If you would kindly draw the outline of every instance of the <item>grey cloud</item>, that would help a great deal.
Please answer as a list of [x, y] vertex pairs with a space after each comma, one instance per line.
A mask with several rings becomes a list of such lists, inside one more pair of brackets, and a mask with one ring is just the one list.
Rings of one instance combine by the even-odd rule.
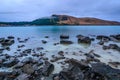
[[24, 21], [25, 20], [29, 21], [40, 17], [49, 16], [52, 14], [66, 14], [75, 16], [80, 17], [94, 17], [103, 19], [112, 20], [116, 20], [120, 21], [120, 17], [119, 19], [120, 13], [120, 1], [118, 0], [98, 0], [100, 1], [94, 0], [12, 0], [12, 2], [9, 1], [11, 0], [3, 0], [5, 1], [0, 1], [0, 3], [3, 5], [0, 5], [0, 21]]

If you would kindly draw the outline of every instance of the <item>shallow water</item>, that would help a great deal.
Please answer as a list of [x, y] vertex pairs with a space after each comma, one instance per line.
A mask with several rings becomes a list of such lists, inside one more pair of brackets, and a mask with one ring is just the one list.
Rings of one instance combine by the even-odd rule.
[[[17, 42], [17, 38], [19, 37], [23, 39], [26, 38], [30, 38], [27, 43], [25, 43], [26, 46], [22, 49], [33, 49], [38, 47], [42, 47], [44, 48], [43, 53], [44, 53], [48, 54], [45, 56], [51, 58], [51, 55], [59, 53], [57, 52], [61, 50], [70, 53], [66, 55], [65, 56], [65, 57], [78, 59], [78, 60], [86, 58], [83, 56], [76, 56], [72, 55], [74, 51], [75, 52], [78, 53], [79, 51], [83, 51], [85, 53], [89, 52], [90, 50], [94, 50], [95, 52], [101, 56], [101, 61], [106, 63], [110, 61], [120, 61], [120, 53], [116, 51], [110, 50], [104, 51], [101, 46], [96, 43], [98, 42], [94, 42], [90, 45], [85, 45], [79, 44], [78, 45], [76, 36], [80, 34], [92, 37], [95, 37], [97, 35], [105, 35], [120, 34], [120, 26], [33, 26], [23, 27], [19, 26], [15, 27], [11, 26], [13, 27], [0, 27], [0, 37], [15, 36], [15, 40], [16, 40], [15, 44], [11, 46], [11, 51], [5, 51], [2, 53], [7, 53], [11, 55], [15, 55], [12, 53], [16, 52], [17, 46], [21, 44]], [[61, 34], [69, 35], [70, 36], [70, 40], [74, 42], [74, 44], [70, 45], [59, 45], [55, 46], [52, 44], [57, 43], [61, 40], [59, 38]], [[60, 65], [56, 65], [56, 69], [55, 72], [61, 71], [60, 70]], [[45, 40], [49, 43], [45, 44], [42, 44], [41, 40]], [[49, 36], [49, 38], [45, 38], [45, 36]], [[119, 47], [120, 45], [120, 43], [116, 43], [118, 44]], [[82, 54], [83, 53], [79, 54], [82, 55]], [[56, 64], [55, 62], [54, 64]], [[112, 54], [109, 54], [110, 53]]]

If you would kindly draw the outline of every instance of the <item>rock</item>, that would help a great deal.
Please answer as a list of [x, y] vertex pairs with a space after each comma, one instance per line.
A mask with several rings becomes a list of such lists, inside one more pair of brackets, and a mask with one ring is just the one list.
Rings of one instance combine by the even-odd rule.
[[18, 48], [22, 48], [26, 46], [24, 45], [18, 45]]
[[9, 51], [11, 50], [10, 47], [6, 47], [5, 49]]
[[108, 49], [112, 49], [116, 50], [120, 52], [120, 47], [116, 44], [109, 44], [109, 46], [105, 46], [104, 44], [103, 48], [104, 50]]
[[10, 39], [14, 39], [14, 36], [9, 36], [6, 38]]
[[1, 42], [2, 46], [12, 46], [10, 45], [14, 44], [15, 41], [10, 39], [5, 39], [2, 43]]
[[44, 50], [44, 48], [42, 47], [37, 47], [36, 49], [37, 51]]
[[25, 64], [20, 62], [18, 63], [13, 67], [16, 69], [22, 68], [24, 65]]
[[56, 45], [55, 46], [59, 44], [60, 43], [55, 43], [52, 45]]
[[109, 49], [109, 46], [107, 46], [103, 45], [103, 50], [105, 50]]
[[60, 44], [63, 44], [68, 45], [73, 44], [73, 42], [68, 40], [62, 40], [61, 39]]
[[0, 49], [0, 53], [3, 53], [4, 49]]
[[42, 57], [42, 59], [46, 61], [50, 59], [46, 57]]
[[59, 76], [60, 80], [64, 79], [62, 80], [84, 80], [84, 75], [80, 69], [79, 67], [75, 66], [71, 67], [73, 68], [66, 70], [68, 71], [65, 70], [61, 71], [59, 75], [61, 76]]
[[88, 64], [82, 61], [80, 61], [73, 59], [71, 59], [67, 61], [66, 62], [71, 64], [75, 66], [77, 66], [82, 70], [89, 67]]
[[67, 35], [60, 35], [60, 39], [69, 39], [69, 36]]
[[5, 38], [0, 38], [0, 43], [4, 42]]
[[116, 44], [109, 44], [109, 48], [111, 49], [115, 49], [119, 51], [120, 51], [120, 47]]
[[9, 72], [4, 71], [2, 72], [0, 72], [0, 80], [13, 80], [17, 77], [16, 76], [20, 75], [16, 72], [14, 71], [7, 71]]
[[29, 75], [28, 74], [24, 74], [24, 73], [20, 75], [14, 80], [29, 80], [29, 77], [28, 79]]
[[29, 55], [32, 51], [32, 49], [27, 49], [22, 52], [24, 53], [28, 53]]
[[96, 40], [97, 39], [100, 40], [104, 42], [107, 42], [111, 40], [108, 36], [101, 35], [97, 36]]
[[78, 43], [84, 43], [91, 44], [92, 38], [87, 37], [82, 35], [77, 35], [78, 41]]
[[57, 76], [52, 79], [54, 80], [60, 80], [60, 78], [61, 77]]
[[100, 62], [98, 63], [92, 63], [91, 66], [87, 66], [89, 65], [85, 63], [82, 61], [84, 60], [80, 61], [74, 59], [70, 59], [66, 62], [68, 63], [69, 63], [69, 64], [68, 68], [63, 69], [58, 75], [53, 76], [53, 80], [120, 80], [120, 70], [118, 69], [114, 69], [109, 66], [105, 64]]
[[25, 58], [20, 62], [27, 64], [27, 63], [31, 63], [34, 64], [38, 62], [37, 60], [36, 60], [31, 57], [27, 57]]
[[49, 38], [49, 36], [45, 36], [45, 38]]
[[35, 71], [34, 70], [31, 64], [25, 64], [22, 69], [23, 72], [27, 74], [31, 74]]
[[120, 62], [108, 62], [109, 64], [115, 67], [116, 67], [120, 66]]
[[[98, 74], [107, 78], [107, 80], [120, 80], [120, 70], [118, 69], [114, 69], [109, 66], [102, 63], [95, 63], [93, 64], [92, 65], [92, 71], [93, 71]], [[105, 80], [105, 79], [104, 78], [104, 80]]]
[[12, 72], [1, 72], [0, 70], [0, 76], [9, 76], [7, 75], [12, 74]]
[[100, 56], [91, 51], [90, 52], [85, 54], [86, 56], [87, 63], [94, 62], [100, 62], [100, 60], [95, 58], [96, 57], [100, 57]]
[[53, 59], [49, 60], [52, 62], [55, 62], [62, 59], [66, 59], [65, 58], [64, 56], [54, 56]]
[[64, 52], [63, 51], [59, 51], [58, 53], [60, 56], [64, 56]]
[[20, 61], [17, 59], [10, 59], [6, 61], [3, 63], [4, 68], [5, 67], [11, 67], [18, 63]]
[[111, 38], [112, 36], [112, 40], [115, 41], [120, 41], [120, 34], [116, 34], [118, 35], [110, 35]]
[[100, 58], [101, 56], [97, 54], [93, 53], [94, 56]]
[[23, 40], [20, 39], [22, 38], [17, 38], [18, 42], [21, 43], [25, 43], [30, 39], [28, 38], [27, 38]]
[[39, 66], [43, 65], [43, 62], [40, 58], [37, 62], [38, 67]]
[[104, 45], [104, 41], [101, 41], [97, 43], [100, 45]]
[[44, 40], [43, 41], [42, 39], [42, 43], [45, 44], [48, 42]]
[[54, 65], [47, 61], [45, 61], [45, 65], [43, 67], [42, 73], [44, 76], [48, 76], [52, 73], [54, 69]]

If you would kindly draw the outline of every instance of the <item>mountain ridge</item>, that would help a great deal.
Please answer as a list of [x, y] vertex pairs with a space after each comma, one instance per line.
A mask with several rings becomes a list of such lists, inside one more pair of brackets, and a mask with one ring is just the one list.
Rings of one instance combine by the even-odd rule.
[[61, 15], [53, 14], [51, 17], [47, 18], [41, 18], [28, 22], [0, 22], [0, 26], [22, 26], [29, 25], [27, 26], [33, 25], [37, 25], [35, 26], [40, 25], [120, 25], [120, 22], [114, 21], [104, 20], [102, 19], [89, 17], [79, 18], [73, 16], [65, 15]]

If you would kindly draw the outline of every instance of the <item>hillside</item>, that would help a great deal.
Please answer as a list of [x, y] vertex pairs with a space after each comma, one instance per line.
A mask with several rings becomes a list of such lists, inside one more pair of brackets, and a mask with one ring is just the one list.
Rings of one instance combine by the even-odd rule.
[[47, 18], [42, 18], [34, 20], [30, 22], [0, 22], [0, 26], [21, 26], [30, 25], [28, 26], [33, 25], [37, 25], [35, 26], [40, 25], [120, 25], [120, 22], [115, 21], [111, 21], [105, 20], [94, 18], [87, 17], [83, 18], [79, 18], [71, 16], [65, 15], [52, 15], [51, 17]]

